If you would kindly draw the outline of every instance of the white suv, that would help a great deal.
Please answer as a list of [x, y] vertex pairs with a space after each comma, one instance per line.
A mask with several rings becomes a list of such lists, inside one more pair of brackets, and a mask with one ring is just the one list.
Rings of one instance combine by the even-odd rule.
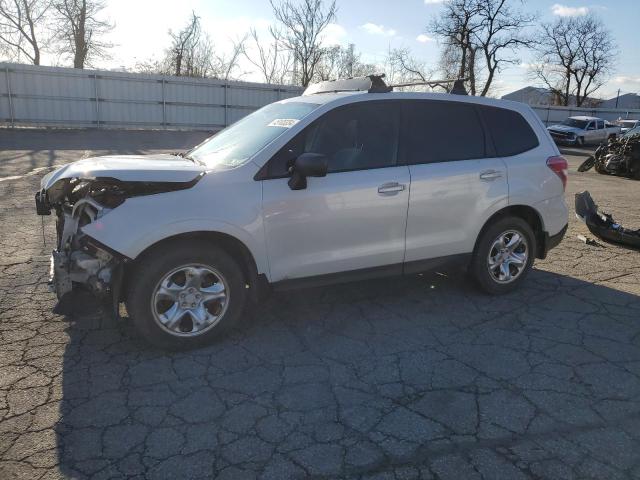
[[536, 114], [522, 103], [449, 94], [392, 92], [379, 80], [365, 79], [324, 83], [307, 91], [303, 96], [267, 105], [182, 155], [114, 156], [85, 159], [62, 167], [44, 177], [35, 202], [39, 214], [57, 213], [58, 245], [52, 256], [52, 287], [60, 298], [83, 286], [112, 299], [115, 310], [124, 301], [130, 316], [147, 340], [161, 346], [183, 348], [206, 343], [239, 319], [247, 302], [258, 299], [266, 287], [279, 288], [417, 272], [451, 261], [463, 262], [483, 290], [495, 294], [506, 293], [522, 283], [534, 261], [560, 242], [568, 224], [564, 195], [568, 166]]

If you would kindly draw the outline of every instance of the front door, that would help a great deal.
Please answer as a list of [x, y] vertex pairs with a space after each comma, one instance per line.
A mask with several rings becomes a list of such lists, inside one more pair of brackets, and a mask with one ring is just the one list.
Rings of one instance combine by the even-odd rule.
[[[339, 107], [322, 116], [297, 136], [270, 160], [263, 183], [263, 215], [272, 282], [276, 281], [380, 267], [401, 271], [405, 247], [405, 232], [410, 182], [408, 166], [397, 166], [399, 107], [394, 101], [370, 101]], [[287, 168], [291, 161], [300, 154], [306, 152], [323, 154], [328, 157], [329, 170], [325, 178], [307, 178], [307, 187], [302, 190], [291, 190], [288, 185]]]

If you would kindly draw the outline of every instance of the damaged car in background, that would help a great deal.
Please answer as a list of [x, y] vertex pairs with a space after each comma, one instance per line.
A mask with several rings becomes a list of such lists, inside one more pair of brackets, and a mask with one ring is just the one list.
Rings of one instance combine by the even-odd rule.
[[607, 143], [601, 144], [596, 150], [594, 155], [587, 158], [578, 168], [578, 172], [585, 172], [593, 168], [600, 174], [605, 174], [621, 176], [640, 180], [640, 126], [630, 130], [620, 137], [609, 139]]
[[[493, 295], [510, 292], [522, 284], [535, 261], [560, 243], [566, 231], [568, 213], [564, 198], [568, 166], [532, 109], [521, 103], [453, 94], [395, 92], [378, 75], [311, 85], [303, 96], [277, 101], [252, 113], [184, 154], [88, 158], [59, 168], [44, 177], [35, 198], [37, 214], [56, 216], [57, 239], [52, 258], [52, 287], [61, 301], [87, 290], [110, 302], [115, 313], [123, 302], [129, 317], [146, 340], [165, 348], [190, 348], [209, 343], [237, 323], [247, 305], [260, 299], [266, 291], [420, 272], [452, 262], [467, 267], [480, 288]], [[469, 142], [452, 141], [461, 118], [471, 135]]]

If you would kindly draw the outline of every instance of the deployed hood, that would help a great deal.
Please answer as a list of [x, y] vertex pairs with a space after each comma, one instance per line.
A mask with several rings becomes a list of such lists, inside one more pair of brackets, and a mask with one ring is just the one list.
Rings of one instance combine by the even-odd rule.
[[191, 160], [180, 156], [165, 154], [149, 155], [107, 156], [88, 158], [65, 165], [43, 177], [41, 184], [42, 190], [49, 190], [58, 180], [76, 178], [82, 179], [103, 178], [109, 178], [129, 182], [189, 182], [193, 180], [205, 171], [206, 167]]
[[569, 125], [555, 124], [557, 125], [552, 125], [548, 127], [547, 126], [548, 130], [552, 130], [560, 132], [571, 133], [575, 133], [581, 131], [579, 128], [568, 126]]

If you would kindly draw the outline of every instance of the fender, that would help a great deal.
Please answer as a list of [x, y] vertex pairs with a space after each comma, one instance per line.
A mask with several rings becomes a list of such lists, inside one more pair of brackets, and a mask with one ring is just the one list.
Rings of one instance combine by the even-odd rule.
[[[196, 232], [216, 232], [230, 235], [244, 244], [253, 256], [259, 273], [269, 274], [269, 269], [264, 238], [264, 230], [260, 207], [261, 188], [259, 182], [248, 182], [249, 189], [238, 189], [241, 199], [243, 194], [249, 197], [247, 202], [229, 202], [221, 203], [220, 197], [205, 194], [216, 190], [211, 185], [180, 191], [127, 199], [123, 205], [112, 210], [88, 225], [82, 227], [82, 232], [114, 251], [131, 259], [137, 258], [142, 252], [155, 243], [180, 234]], [[234, 222], [229, 221], [233, 217]]]

